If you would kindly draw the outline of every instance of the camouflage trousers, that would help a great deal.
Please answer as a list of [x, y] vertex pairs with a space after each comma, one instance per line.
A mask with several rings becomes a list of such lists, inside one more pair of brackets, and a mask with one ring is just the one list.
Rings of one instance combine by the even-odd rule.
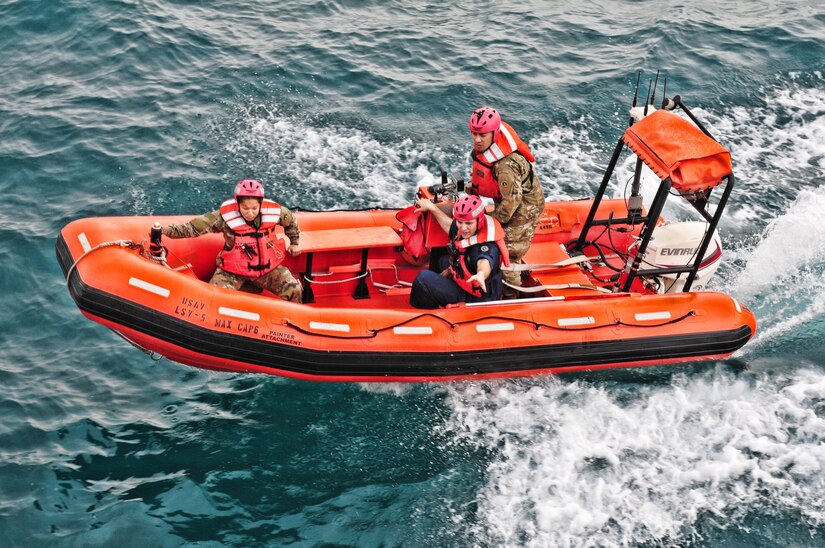
[[[516, 211], [507, 224], [503, 225], [505, 236], [505, 243], [508, 250], [511, 265], [524, 263], [523, 258], [529, 249], [540, 217], [543, 210], [543, 201], [542, 208], [530, 207], [524, 204]], [[505, 283], [515, 286], [521, 286], [521, 272], [504, 270], [502, 274]], [[503, 289], [503, 298], [516, 298], [519, 292], [505, 285]]]
[[233, 274], [217, 268], [210, 281], [211, 285], [235, 290], [239, 290], [244, 283], [248, 283], [277, 295], [284, 300], [298, 303], [302, 303], [302, 288], [299, 282], [285, 266], [279, 266], [263, 276], [254, 278]]

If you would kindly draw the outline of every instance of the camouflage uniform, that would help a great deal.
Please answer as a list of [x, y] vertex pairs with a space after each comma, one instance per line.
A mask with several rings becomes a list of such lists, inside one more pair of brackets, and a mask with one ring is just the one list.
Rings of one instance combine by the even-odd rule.
[[[494, 199], [495, 207], [492, 216], [502, 224], [505, 234], [505, 240], [511, 263], [523, 263], [522, 259], [529, 249], [532, 238], [545, 205], [544, 193], [536, 173], [527, 159], [519, 153], [512, 153], [493, 165], [492, 172], [499, 184], [499, 189], [502, 197]], [[503, 271], [504, 281], [515, 286], [521, 286], [521, 272]], [[505, 286], [503, 294], [507, 297], [513, 297], [517, 295], [516, 291]]]
[[[225, 271], [221, 269], [221, 259], [219, 254], [216, 260], [217, 268], [210, 281], [210, 285], [237, 290], [246, 282], [275, 294], [285, 300], [300, 303], [302, 295], [302, 288], [299, 282], [285, 266], [281, 265], [257, 278], [236, 275]], [[235, 233], [226, 225], [218, 210], [197, 217], [184, 224], [178, 225], [168, 225], [163, 228], [163, 235], [173, 239], [197, 237], [207, 233], [223, 233], [227, 248], [231, 248], [234, 244]], [[282, 205], [279, 223], [293, 246], [298, 244], [300, 233], [297, 222], [291, 212]], [[255, 221], [260, 224], [260, 216]]]

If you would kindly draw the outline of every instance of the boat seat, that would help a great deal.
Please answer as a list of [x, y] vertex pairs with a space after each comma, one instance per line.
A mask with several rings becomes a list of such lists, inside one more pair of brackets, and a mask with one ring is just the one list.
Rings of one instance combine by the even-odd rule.
[[[356, 273], [360, 271], [361, 267], [361, 262], [344, 265], [330, 265], [325, 274], [348, 273]], [[394, 259], [390, 258], [384, 259], [369, 259], [368, 264], [368, 270], [392, 269], [396, 267]]]
[[[557, 267], [549, 266], [571, 258], [562, 244], [554, 241], [533, 243], [523, 259], [526, 264], [540, 265], [529, 271], [531, 276], [537, 285], [565, 285], [569, 284], [582, 285], [591, 285], [592, 282], [577, 264], [563, 267]], [[548, 296], [582, 294], [592, 294], [592, 291], [571, 288], [548, 291]]]
[[[370, 227], [361, 227], [307, 231], [302, 232], [300, 237], [301, 247], [306, 256], [306, 264], [303, 276], [306, 281], [303, 292], [303, 303], [315, 303], [312, 287], [313, 276], [312, 265], [315, 253], [358, 249], [362, 251], [357, 273], [360, 278], [352, 298], [359, 299], [369, 298], [369, 292], [366, 281], [366, 276], [369, 266], [369, 249], [374, 248], [402, 246], [402, 241], [397, 231], [388, 226], [374, 226]], [[342, 265], [340, 272], [346, 272], [349, 265]]]
[[406, 296], [410, 295], [412, 287], [396, 287], [385, 290], [385, 295], [389, 297], [394, 296]]
[[[408, 265], [399, 265], [394, 257], [389, 258], [369, 259], [367, 265], [367, 269], [372, 285], [377, 288], [386, 295], [394, 294], [393, 290], [398, 289], [409, 289], [410, 282], [403, 281], [399, 275], [401, 271], [413, 271], [417, 273], [419, 270]], [[323, 276], [342, 273], [353, 274], [360, 272], [361, 268], [361, 263], [344, 265], [333, 265], [329, 266], [326, 272], [313, 272], [313, 279]], [[388, 286], [373, 280], [374, 272], [381, 271], [393, 271], [395, 279], [391, 286]]]
[[384, 247], [389, 247], [402, 245], [402, 241], [398, 233], [392, 228], [388, 226], [374, 226], [372, 227], [363, 227], [302, 231], [300, 236], [301, 248], [306, 252], [334, 251], [363, 248]]
[[[543, 265], [551, 265], [569, 259], [570, 257], [563, 245], [554, 241], [547, 241], [549, 242], [532, 243], [530, 248], [523, 258], [524, 263], [528, 264]], [[539, 266], [531, 271], [538, 272], [556, 269], [555, 267], [543, 266]]]

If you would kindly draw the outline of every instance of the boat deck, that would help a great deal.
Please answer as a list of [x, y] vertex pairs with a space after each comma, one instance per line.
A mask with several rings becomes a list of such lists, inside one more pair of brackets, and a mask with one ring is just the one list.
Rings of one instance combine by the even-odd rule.
[[[329, 264], [321, 271], [314, 270], [311, 276], [312, 300], [306, 300], [310, 306], [375, 309], [380, 308], [409, 308], [409, 285], [421, 268], [411, 265], [398, 263], [397, 257], [384, 257], [376, 256], [357, 263], [343, 264]], [[594, 291], [578, 286], [591, 286], [592, 282], [577, 264], [559, 267], [553, 265], [571, 258], [563, 246], [553, 241], [533, 244], [525, 259], [525, 263], [537, 265], [529, 274], [527, 285], [549, 287], [539, 292], [522, 294], [523, 298], [562, 296], [592, 295]], [[304, 286], [308, 285], [304, 278]]]
[[[427, 266], [410, 265], [400, 254], [401, 240], [396, 230], [386, 226], [303, 231], [301, 235], [302, 254], [289, 258], [285, 264], [301, 282], [304, 287], [303, 302], [309, 306], [317, 307], [377, 309], [384, 308], [409, 309], [410, 285], [419, 271]], [[571, 258], [564, 247], [556, 241], [534, 242], [523, 261], [533, 266], [525, 280], [527, 286], [546, 286], [542, 291], [521, 293], [522, 298], [592, 295], [594, 291], [579, 286], [591, 286], [593, 282], [578, 264], [560, 267], [555, 265]], [[184, 268], [176, 264], [180, 272], [208, 281], [214, 270], [213, 259], [202, 261], [203, 255], [213, 257], [218, 251], [221, 240], [214, 238], [214, 250], [182, 253], [182, 248], [175, 255], [185, 255], [193, 262], [198, 262], [197, 268]], [[204, 243], [205, 238], [185, 242], [180, 240], [172, 242], [181, 248]], [[253, 293], [262, 293], [257, 288], [245, 286], [244, 290]], [[341, 230], [346, 230], [348, 238], [341, 238]], [[264, 291], [265, 296], [276, 297]]]

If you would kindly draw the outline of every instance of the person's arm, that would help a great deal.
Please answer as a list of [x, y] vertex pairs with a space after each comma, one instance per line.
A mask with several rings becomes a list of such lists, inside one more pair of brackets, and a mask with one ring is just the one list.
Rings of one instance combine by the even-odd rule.
[[468, 278], [468, 282], [471, 284], [477, 284], [481, 289], [483, 293], [487, 293], [486, 281], [492, 273], [492, 267], [489, 261], [486, 257], [481, 257], [476, 263], [476, 273]]
[[529, 161], [514, 153], [493, 165], [493, 170], [497, 180], [502, 198], [496, 203], [495, 208], [491, 215], [501, 223], [506, 224], [522, 202], [522, 182], [529, 174]]
[[291, 255], [297, 255], [301, 253], [300, 243], [299, 245], [300, 232], [297, 221], [295, 217], [288, 208], [281, 206], [281, 210], [279, 223], [284, 229], [285, 234], [289, 238], [290, 242], [288, 250]]
[[452, 224], [453, 220], [451, 217], [429, 199], [423, 198], [416, 201], [417, 211], [426, 211], [431, 213], [443, 230], [448, 233]]
[[222, 232], [222, 219], [218, 211], [216, 210], [194, 218], [188, 222], [183, 224], [172, 224], [162, 227], [162, 234], [172, 239], [189, 238], [197, 237], [207, 233], [218, 232]]
[[495, 243], [489, 242], [474, 247], [475, 251], [474, 256], [476, 263], [476, 273], [467, 280], [471, 283], [474, 283], [481, 287], [483, 292], [487, 293], [486, 281], [492, 275], [493, 271], [499, 267], [501, 263], [501, 254], [498, 247]]

